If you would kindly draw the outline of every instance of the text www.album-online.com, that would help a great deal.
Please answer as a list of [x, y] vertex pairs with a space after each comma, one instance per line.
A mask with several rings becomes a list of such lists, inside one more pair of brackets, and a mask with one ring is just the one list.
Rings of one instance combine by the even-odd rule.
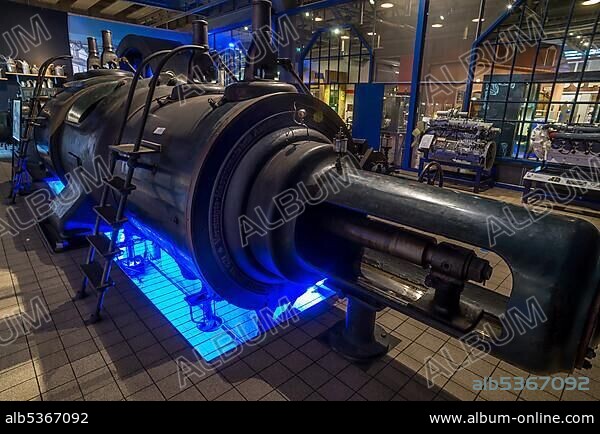
[[537, 412], [532, 414], [522, 414], [517, 416], [513, 416], [505, 414], [499, 414], [493, 415], [480, 412], [469, 415], [455, 414], [438, 414], [429, 416], [430, 423], [435, 424], [475, 424], [479, 423], [484, 424], [507, 424], [511, 423], [524, 424], [537, 424], [541, 423], [564, 424], [595, 424], [595, 419], [594, 415], [567, 415], [563, 416], [559, 415], [545, 414]]

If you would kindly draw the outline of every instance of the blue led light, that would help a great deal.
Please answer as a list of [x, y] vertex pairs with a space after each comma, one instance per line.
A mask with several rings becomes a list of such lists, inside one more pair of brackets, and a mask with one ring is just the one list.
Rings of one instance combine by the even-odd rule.
[[59, 195], [61, 192], [65, 187], [65, 186], [61, 180], [57, 177], [50, 177], [52, 178], [48, 178], [44, 179], [44, 181], [52, 191], [55, 195]]
[[[151, 241], [137, 235], [128, 241], [129, 249], [122, 247], [122, 254], [115, 259], [117, 263], [133, 282], [197, 351], [205, 360], [209, 362], [266, 332], [273, 327], [314, 306], [334, 295], [334, 291], [326, 286], [324, 280], [308, 288], [306, 292], [293, 302], [282, 305], [271, 311], [254, 311], [240, 308], [216, 297], [211, 303], [215, 314], [223, 320], [222, 324], [213, 332], [201, 331], [198, 326], [204, 318], [202, 307], [186, 301], [192, 299], [202, 291], [202, 283], [197, 280], [188, 280], [183, 277], [179, 267], [175, 261], [165, 250], [156, 248]], [[144, 265], [136, 269], [122, 261], [132, 256], [139, 258], [146, 258]], [[119, 235], [119, 240], [123, 241], [123, 230]]]
[[[268, 331], [275, 326], [317, 305], [336, 293], [325, 285], [325, 280], [319, 281], [293, 302], [282, 305], [271, 311], [253, 311], [240, 308], [217, 298], [210, 302], [216, 315], [223, 320], [222, 324], [213, 332], [200, 331], [199, 326], [204, 319], [205, 312], [200, 305], [188, 301], [197, 299], [203, 288], [200, 280], [187, 280], [182, 275], [179, 266], [169, 253], [152, 242], [150, 238], [158, 239], [163, 247], [170, 243], [158, 233], [146, 229], [141, 222], [132, 216], [128, 216], [130, 223], [118, 233], [118, 243], [126, 246], [120, 247], [122, 252], [116, 259], [116, 263], [133, 282], [197, 351], [205, 360], [209, 362]], [[64, 189], [64, 184], [56, 177], [44, 179], [50, 189], [57, 195]], [[110, 231], [105, 234], [110, 237]]]

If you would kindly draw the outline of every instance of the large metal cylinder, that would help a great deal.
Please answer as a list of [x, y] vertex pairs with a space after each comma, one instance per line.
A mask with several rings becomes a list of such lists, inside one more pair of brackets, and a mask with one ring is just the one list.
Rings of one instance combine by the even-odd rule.
[[[580, 366], [588, 348], [598, 343], [598, 314], [600, 271], [600, 238], [597, 228], [583, 220], [549, 215], [525, 231], [498, 239], [494, 247], [489, 244], [489, 217], [507, 227], [532, 217], [528, 210], [488, 199], [360, 170], [354, 156], [337, 154], [333, 145], [336, 136], [349, 134], [339, 116], [325, 104], [312, 96], [297, 93], [293, 86], [275, 81], [237, 82], [224, 90], [214, 85], [196, 83], [196, 94], [181, 93], [181, 82], [161, 76], [142, 136], [144, 142], [160, 147], [161, 153], [139, 157], [147, 170], [136, 169], [126, 214], [130, 223], [172, 255], [188, 277], [195, 277], [233, 304], [247, 308], [275, 307], [282, 298], [292, 299], [305, 291], [307, 286], [327, 276], [343, 290], [369, 303], [391, 306], [458, 337], [471, 330], [483, 339], [490, 339], [488, 325], [500, 333], [508, 331], [500, 317], [511, 308], [527, 313], [532, 296], [543, 310], [547, 321], [504, 345], [490, 344], [493, 353], [522, 367], [539, 372], [568, 371]], [[63, 178], [79, 165], [94, 173], [96, 158], [109, 159], [109, 145], [116, 144], [118, 128], [132, 76], [124, 72], [99, 70], [77, 76], [58, 97], [47, 104], [41, 114], [47, 119], [36, 131], [37, 147], [46, 166]], [[435, 242], [429, 237], [394, 228], [393, 223], [495, 251], [510, 264], [515, 286], [509, 298], [469, 283], [464, 286], [465, 298], [478, 314], [459, 324], [438, 316], [423, 307], [423, 295], [431, 292], [422, 281], [423, 273], [447, 274], [454, 284], [483, 281], [490, 276], [485, 261], [476, 260], [471, 250]], [[395, 260], [395, 278], [372, 279], [362, 270], [365, 248], [375, 249]], [[135, 143], [149, 84], [143, 80], [137, 87], [122, 144]], [[241, 221], [256, 223], [257, 233], [244, 239]], [[114, 174], [123, 177], [128, 165], [120, 160]], [[343, 225], [333, 229], [327, 219], [335, 215]], [[398, 289], [395, 282], [403, 277], [411, 283]], [[323, 180], [328, 180], [331, 190], [323, 191]], [[372, 216], [384, 221], [380, 223], [367, 223]], [[385, 241], [386, 233], [395, 241], [391, 245]], [[98, 200], [99, 191], [91, 193]]]

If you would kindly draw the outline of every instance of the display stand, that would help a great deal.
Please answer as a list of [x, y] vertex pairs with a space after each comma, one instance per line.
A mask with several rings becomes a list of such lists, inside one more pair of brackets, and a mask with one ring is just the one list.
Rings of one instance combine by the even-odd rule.
[[528, 171], [523, 178], [523, 189], [522, 202], [526, 204], [534, 197], [539, 200], [541, 193], [544, 199], [563, 205], [574, 205], [581, 206], [595, 210], [600, 210], [600, 183], [597, 177], [597, 172], [592, 168], [581, 166], [545, 164]]
[[435, 161], [443, 167], [450, 167], [467, 170], [475, 172], [473, 175], [462, 173], [455, 173], [448, 171], [444, 171], [444, 180], [450, 181], [459, 184], [466, 185], [472, 187], [475, 194], [493, 187], [494, 185], [494, 168], [488, 171], [484, 167], [467, 164], [445, 162], [429, 159], [428, 152], [425, 152], [423, 157], [420, 156], [418, 172], [420, 176], [424, 168], [430, 161]]

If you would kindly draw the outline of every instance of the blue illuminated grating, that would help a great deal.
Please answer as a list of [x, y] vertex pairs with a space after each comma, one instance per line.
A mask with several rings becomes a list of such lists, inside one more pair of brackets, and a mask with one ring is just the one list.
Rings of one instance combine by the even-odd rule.
[[[325, 281], [321, 281], [308, 288], [304, 294], [295, 300], [292, 306], [286, 305], [265, 313], [239, 308], [223, 300], [213, 300], [215, 314], [223, 320], [222, 324], [214, 333], [198, 330], [197, 321], [203, 319], [203, 310], [198, 306], [190, 306], [186, 301], [186, 297], [199, 293], [202, 289], [201, 281], [184, 279], [174, 259], [163, 250], [152, 248], [153, 243], [136, 235], [127, 240], [129, 247], [129, 256], [126, 247], [121, 247], [122, 253], [115, 261], [134, 283], [198, 352], [204, 360], [209, 362], [267, 331], [276, 325], [324, 301], [333, 295], [334, 291], [325, 285]], [[132, 266], [134, 261], [124, 262], [131, 254], [139, 259], [146, 258], [138, 267]], [[125, 238], [121, 230], [118, 240], [122, 243]], [[161, 253], [156, 255], [157, 250]]]
[[[123, 271], [199, 353], [205, 360], [209, 362], [267, 331], [276, 325], [320, 303], [334, 295], [334, 291], [326, 286], [323, 280], [308, 288], [305, 293], [296, 299], [292, 305], [283, 305], [270, 312], [260, 312], [239, 308], [223, 300], [213, 301], [215, 314], [224, 320], [221, 325], [214, 333], [198, 330], [197, 321], [202, 319], [204, 314], [200, 306], [190, 306], [185, 299], [198, 293], [203, 289], [199, 280], [188, 280], [183, 277], [175, 260], [163, 249], [154, 249], [151, 241], [140, 237], [137, 231], [127, 224], [127, 231], [121, 230], [118, 236], [118, 243], [130, 245], [121, 248], [122, 253], [116, 258], [116, 262]], [[59, 178], [48, 178], [44, 180], [52, 191], [57, 195], [64, 189], [64, 185]], [[125, 233], [129, 235], [129, 240], [125, 240]], [[139, 260], [133, 262], [131, 256]], [[110, 231], [105, 234], [110, 237]]]
[[57, 177], [50, 177], [52, 178], [48, 178], [44, 179], [44, 181], [52, 191], [55, 195], [59, 195], [61, 193], [65, 186], [61, 180]]

